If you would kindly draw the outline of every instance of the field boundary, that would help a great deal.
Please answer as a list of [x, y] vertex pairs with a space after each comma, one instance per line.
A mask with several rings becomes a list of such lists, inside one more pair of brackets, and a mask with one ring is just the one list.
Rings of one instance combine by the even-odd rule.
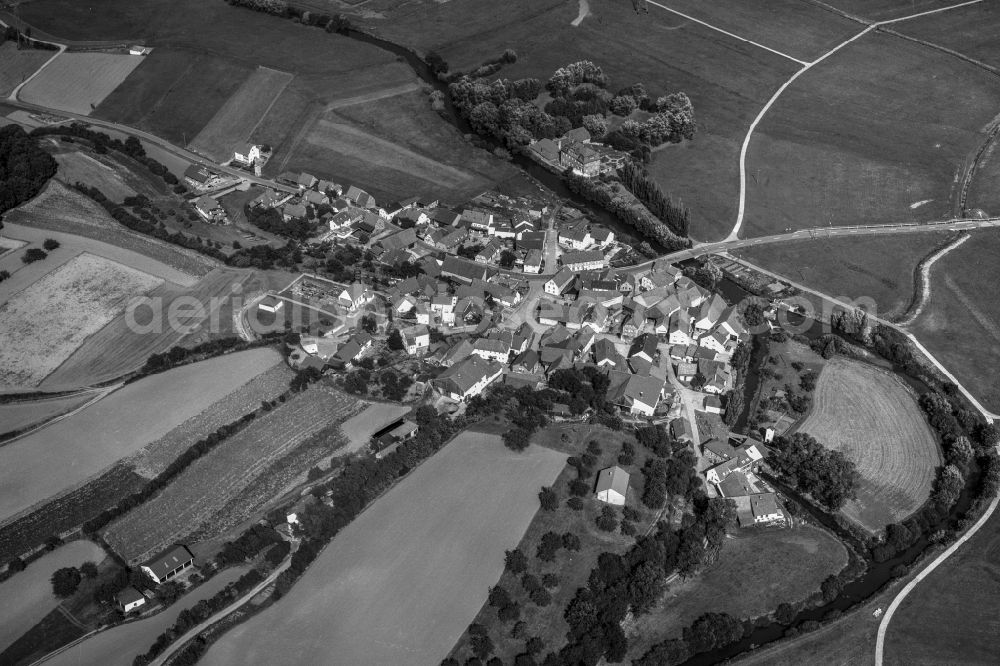
[[930, 277], [930, 271], [934, 263], [952, 251], [956, 249], [972, 237], [969, 233], [964, 233], [940, 247], [920, 261], [916, 270], [913, 301], [897, 322], [898, 326], [907, 326], [913, 323], [923, 311], [930, 299], [932, 287]]

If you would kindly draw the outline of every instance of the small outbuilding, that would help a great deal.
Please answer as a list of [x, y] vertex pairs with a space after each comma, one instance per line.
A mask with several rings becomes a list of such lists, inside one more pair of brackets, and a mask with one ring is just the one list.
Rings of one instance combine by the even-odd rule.
[[621, 506], [625, 504], [629, 481], [629, 474], [617, 465], [601, 470], [598, 475], [596, 486], [596, 499], [614, 505]]
[[116, 605], [126, 614], [140, 607], [146, 603], [146, 598], [136, 589], [130, 586], [124, 589], [115, 595]]

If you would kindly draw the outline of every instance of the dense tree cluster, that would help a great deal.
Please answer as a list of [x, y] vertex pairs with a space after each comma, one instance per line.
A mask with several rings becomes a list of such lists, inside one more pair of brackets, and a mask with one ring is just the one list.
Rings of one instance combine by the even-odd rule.
[[854, 463], [841, 452], [827, 449], [808, 434], [799, 432], [789, 437], [779, 437], [774, 440], [774, 451], [768, 462], [770, 466], [793, 482], [798, 488], [809, 494], [819, 503], [831, 510], [839, 510], [848, 499], [854, 498], [859, 477]]
[[540, 88], [537, 79], [523, 79], [512, 81], [503, 78], [492, 82], [481, 79], [463, 77], [448, 86], [454, 108], [470, 123], [473, 130], [478, 134], [492, 138], [511, 150], [517, 150], [536, 139], [558, 137], [573, 127], [568, 119], [542, 111], [532, 101], [537, 95]]
[[245, 7], [257, 11], [279, 16], [287, 16], [289, 9], [288, 3], [284, 0], [226, 0], [231, 5]]
[[76, 567], [65, 567], [57, 570], [52, 574], [51, 579], [53, 594], [60, 598], [67, 598], [73, 595], [76, 591], [82, 579], [80, 572]]
[[669, 226], [658, 219], [636, 199], [620, 182], [579, 176], [568, 171], [564, 173], [564, 179], [570, 190], [586, 199], [599, 205], [613, 214], [624, 224], [632, 227], [640, 234], [658, 243], [668, 251], [674, 251], [688, 248], [691, 244], [690, 240], [679, 236], [672, 231]]
[[316, 227], [315, 223], [303, 218], [291, 218], [286, 223], [281, 212], [273, 208], [247, 205], [244, 210], [249, 223], [267, 232], [283, 235], [301, 241], [308, 239], [314, 232]]
[[686, 448], [679, 451], [669, 458], [649, 458], [643, 469], [645, 479], [641, 501], [649, 509], [660, 510], [671, 496], [681, 496], [688, 500], [696, 494], [702, 482], [694, 468], [696, 461], [694, 454]]
[[664, 194], [655, 180], [633, 163], [626, 163], [619, 172], [619, 176], [623, 185], [631, 191], [647, 208], [654, 215], [667, 225], [674, 234], [681, 237], [689, 236], [690, 220], [689, 210], [674, 203], [670, 197]]
[[0, 128], [0, 214], [21, 204], [38, 194], [50, 178], [55, 175], [58, 165], [54, 158], [40, 147], [19, 125], [13, 124]]

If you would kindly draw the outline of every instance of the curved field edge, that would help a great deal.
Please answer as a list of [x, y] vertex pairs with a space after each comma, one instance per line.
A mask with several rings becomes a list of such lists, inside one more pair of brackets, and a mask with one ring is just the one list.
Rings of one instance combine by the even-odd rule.
[[939, 446], [908, 387], [890, 372], [867, 364], [836, 357], [825, 365], [818, 380], [812, 412], [799, 429], [813, 436], [828, 448], [841, 451], [857, 465], [861, 480], [857, 492], [858, 497], [845, 505], [843, 513], [870, 532], [876, 532], [888, 524], [897, 522], [916, 511], [928, 499], [941, 457]]

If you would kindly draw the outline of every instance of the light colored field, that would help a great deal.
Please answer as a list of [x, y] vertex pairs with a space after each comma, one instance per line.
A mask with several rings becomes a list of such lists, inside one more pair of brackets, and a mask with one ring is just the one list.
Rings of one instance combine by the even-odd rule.
[[87, 540], [77, 540], [62, 546], [32, 563], [23, 571], [0, 584], [0, 599], [5, 600], [0, 606], [0, 653], [57, 606], [59, 601], [52, 593], [50, 580], [52, 573], [61, 568], [79, 565], [86, 561], [99, 562], [105, 558], [104, 550], [95, 543]]
[[6, 97], [20, 84], [32, 74], [49, 59], [56, 55], [55, 51], [32, 49], [18, 50], [16, 42], [7, 41], [0, 46], [0, 62], [4, 63], [0, 70], [0, 96]]
[[242, 142], [247, 141], [254, 130], [293, 77], [291, 74], [259, 66], [228, 99], [187, 147], [220, 162], [232, 159], [234, 149]]
[[[202, 331], [215, 332], [215, 337], [232, 333], [231, 306], [226, 305], [238, 290], [252, 282], [254, 274], [218, 269], [204, 277], [194, 288], [185, 289], [166, 284], [148, 293], [149, 298], [163, 304], [155, 313], [148, 307], [136, 309], [134, 321], [147, 326], [137, 332], [130, 327], [127, 315], [120, 315], [86, 340], [61, 366], [42, 382], [40, 388], [51, 391], [90, 385], [120, 377], [143, 366], [151, 354], [163, 352], [176, 344], [195, 344]], [[170, 305], [180, 297], [196, 299], [204, 309], [207, 319], [193, 332], [185, 334], [185, 329], [169, 325]], [[196, 323], [192, 319], [178, 318], [177, 322], [184, 326]], [[106, 352], [111, 347], [117, 351], [112, 356]]]
[[12, 386], [36, 386], [78, 348], [83, 341], [124, 311], [128, 301], [163, 283], [161, 279], [91, 254], [82, 254], [13, 297], [0, 307], [0, 339], [5, 341], [0, 353], [0, 383]]
[[281, 602], [224, 635], [203, 658], [205, 664], [280, 663], [407, 664], [438, 664], [485, 602], [487, 591], [503, 570], [503, 552], [518, 543], [538, 506], [536, 489], [553, 481], [565, 464], [566, 455], [541, 447], [532, 447], [520, 454], [510, 453], [497, 436], [463, 433], [375, 503], [334, 539]]
[[24, 402], [7, 404], [0, 404], [0, 433], [18, 431], [40, 422], [45, 421], [65, 413], [83, 404], [95, 396], [91, 393], [65, 397], [33, 400]]
[[85, 410], [14, 443], [0, 448], [0, 521], [4, 521], [41, 501], [75, 487], [115, 462], [163, 436], [177, 426], [280, 361], [280, 356], [270, 349], [254, 349], [180, 367], [130, 384]]
[[143, 61], [141, 57], [110, 53], [64, 52], [19, 92], [22, 101], [50, 108], [87, 115], [107, 96]]
[[194, 606], [200, 601], [210, 598], [245, 573], [248, 569], [241, 567], [226, 569], [163, 611], [149, 618], [127, 624], [96, 634], [45, 662], [50, 666], [81, 666], [88, 664], [107, 666], [131, 666], [135, 657], [146, 652], [161, 633], [172, 626], [181, 612]]
[[229, 500], [267, 470], [272, 462], [290, 451], [308, 437], [341, 418], [352, 409], [356, 401], [343, 394], [315, 388], [296, 395], [270, 412], [258, 418], [244, 430], [233, 436], [193, 463], [163, 491], [108, 527], [104, 534], [107, 543], [127, 561], [143, 560], [172, 543], [181, 541], [227, 504]]
[[[79, 224], [111, 229], [122, 228], [104, 209], [91, 199], [58, 182], [49, 182], [43, 192], [11, 213], [9, 218], [15, 223], [21, 215], [26, 215], [45, 218], [55, 218]], [[59, 156], [69, 158], [69, 155]]]
[[813, 436], [823, 445], [842, 452], [857, 465], [861, 480], [857, 492], [858, 498], [846, 503], [843, 513], [869, 531], [876, 531], [913, 513], [929, 496], [936, 468], [941, 462], [939, 447], [912, 395], [904, 384], [891, 373], [860, 362], [835, 357], [824, 366], [815, 389], [813, 410], [799, 430]]
[[369, 442], [373, 433], [410, 411], [406, 406], [384, 403], [375, 403], [370, 405], [363, 411], [344, 422], [342, 426], [342, 430], [349, 440], [349, 451], [353, 452], [362, 448]]
[[[77, 182], [82, 182], [98, 189], [109, 198], [116, 202], [121, 202], [127, 197], [135, 195], [135, 190], [130, 187], [114, 169], [79, 151], [55, 154], [55, 158], [60, 165], [56, 176], [66, 183], [71, 185]], [[97, 207], [96, 203], [90, 202], [91, 206]]]
[[817, 592], [824, 578], [841, 570], [847, 564], [847, 551], [835, 538], [823, 530], [806, 524], [791, 529], [769, 530], [744, 530], [735, 538], [726, 540], [718, 560], [706, 568], [704, 572], [687, 580], [677, 579], [669, 585], [661, 602], [649, 613], [640, 617], [629, 629], [631, 658], [638, 658], [653, 644], [669, 638], [680, 637], [682, 629], [706, 612], [724, 612], [739, 618], [750, 617], [768, 613], [784, 602], [795, 603]]

